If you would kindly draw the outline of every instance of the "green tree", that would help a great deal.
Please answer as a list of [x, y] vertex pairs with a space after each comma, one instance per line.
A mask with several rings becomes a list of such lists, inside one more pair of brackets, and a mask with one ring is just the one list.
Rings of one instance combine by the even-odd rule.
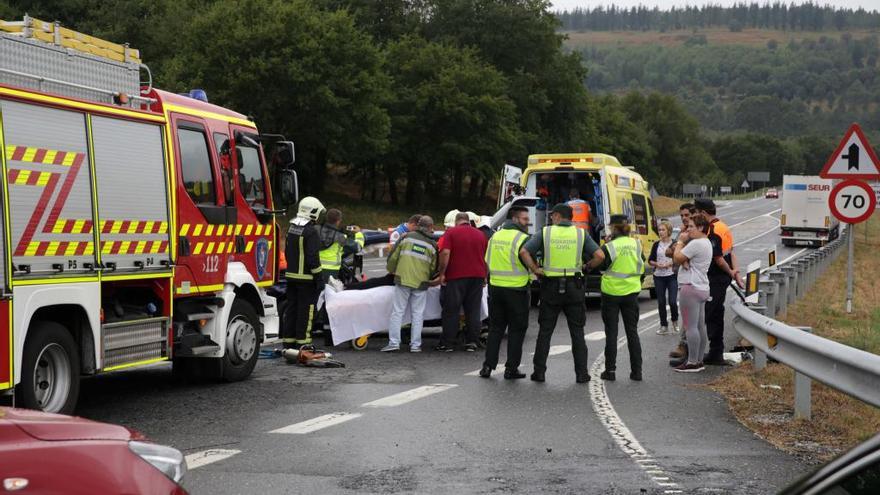
[[479, 59], [473, 49], [461, 49], [446, 43], [435, 43], [416, 36], [408, 36], [389, 45], [386, 57], [388, 71], [392, 79], [392, 93], [397, 96], [388, 102], [392, 125], [392, 146], [387, 161], [399, 171], [405, 171], [407, 180], [406, 204], [423, 206], [425, 198], [425, 185], [432, 182], [431, 177], [451, 177], [454, 198], [461, 199], [464, 173], [470, 173], [472, 178], [492, 171], [492, 176], [507, 157], [519, 155], [515, 107], [507, 95], [507, 81], [501, 73]]
[[382, 104], [388, 97], [389, 80], [383, 71], [381, 53], [366, 33], [355, 27], [352, 17], [345, 11], [319, 11], [310, 1], [248, 0], [240, 2], [220, 2], [212, 4], [190, 19], [189, 28], [179, 34], [178, 54], [169, 66], [172, 80], [180, 81], [178, 88], [203, 87], [215, 102], [254, 116], [264, 130], [282, 133], [296, 141], [305, 189], [317, 195], [323, 189], [328, 161], [346, 164], [381, 153], [388, 144], [389, 118]]

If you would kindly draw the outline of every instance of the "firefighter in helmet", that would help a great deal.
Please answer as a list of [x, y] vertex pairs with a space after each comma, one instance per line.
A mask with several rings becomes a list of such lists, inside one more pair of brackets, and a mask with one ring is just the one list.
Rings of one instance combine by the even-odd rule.
[[300, 201], [296, 217], [291, 220], [286, 239], [285, 255], [288, 265], [285, 276], [287, 281], [287, 289], [286, 293], [287, 303], [284, 316], [284, 326], [281, 331], [284, 348], [298, 348], [312, 342], [311, 334], [316, 310], [317, 300], [324, 286], [321, 262], [319, 255], [321, 249], [319, 233], [315, 222], [325, 210], [323, 204], [315, 197], [305, 197]]

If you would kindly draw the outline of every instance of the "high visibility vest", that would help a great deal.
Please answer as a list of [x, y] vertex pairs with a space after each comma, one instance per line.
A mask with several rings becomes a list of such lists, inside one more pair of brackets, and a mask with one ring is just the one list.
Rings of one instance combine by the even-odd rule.
[[335, 271], [340, 269], [341, 265], [343, 248], [338, 242], [335, 242], [327, 248], [320, 251], [319, 256], [322, 269]]
[[543, 270], [546, 277], [554, 277], [573, 276], [582, 273], [582, 253], [586, 235], [583, 229], [578, 228], [573, 225], [554, 225], [543, 228]]
[[361, 250], [365, 247], [365, 237], [363, 233], [361, 232], [356, 232], [354, 238], [355, 241]]
[[590, 210], [589, 204], [582, 200], [572, 200], [566, 203], [567, 205], [572, 208], [572, 223], [576, 226], [584, 229], [589, 228]]
[[728, 255], [732, 252], [734, 241], [732, 233], [727, 225], [723, 222], [717, 219], [710, 224], [711, 233], [713, 232], [719, 236], [721, 240], [723, 255]]
[[641, 291], [641, 276], [644, 272], [644, 266], [641, 243], [637, 239], [630, 237], [619, 237], [605, 244], [610, 260], [610, 266], [603, 274], [601, 280], [601, 291], [606, 294], [616, 296], [624, 296]]
[[497, 231], [489, 240], [485, 258], [489, 269], [490, 285], [497, 287], [517, 288], [526, 286], [529, 282], [529, 276], [528, 271], [519, 258], [519, 252], [528, 236], [519, 230], [507, 228]]

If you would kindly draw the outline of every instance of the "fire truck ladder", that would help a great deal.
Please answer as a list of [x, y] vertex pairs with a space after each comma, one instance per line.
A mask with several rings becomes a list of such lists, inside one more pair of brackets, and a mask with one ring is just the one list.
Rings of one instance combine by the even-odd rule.
[[11, 22], [0, 20], [0, 83], [92, 101], [110, 104], [125, 105], [135, 108], [151, 104], [156, 100], [141, 96], [141, 69], [147, 75], [144, 92], [149, 92], [152, 85], [152, 77], [148, 67], [141, 62], [139, 51], [126, 45], [120, 45], [64, 28], [57, 22], [52, 23], [41, 21], [26, 15], [22, 21]]

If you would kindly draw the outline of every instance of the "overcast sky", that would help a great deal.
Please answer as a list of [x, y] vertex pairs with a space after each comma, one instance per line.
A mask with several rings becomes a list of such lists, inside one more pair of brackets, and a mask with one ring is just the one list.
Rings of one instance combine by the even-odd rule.
[[[627, 8], [641, 4], [652, 7], [656, 5], [663, 9], [667, 9], [673, 6], [680, 7], [691, 5], [703, 5], [708, 3], [727, 6], [737, 3], [751, 3], [755, 1], [760, 4], [764, 4], [768, 0], [706, 0], [702, 1], [692, 0], [551, 0], [555, 10], [561, 10], [572, 9], [576, 7], [591, 7], [603, 5], [607, 6], [614, 5]], [[816, 3], [856, 9], [862, 7], [868, 10], [880, 9], [880, 0], [818, 0]], [[794, 3], [805, 3], [805, 0], [794, 0]], [[786, 0], [785, 3], [789, 3], [793, 0]]]

